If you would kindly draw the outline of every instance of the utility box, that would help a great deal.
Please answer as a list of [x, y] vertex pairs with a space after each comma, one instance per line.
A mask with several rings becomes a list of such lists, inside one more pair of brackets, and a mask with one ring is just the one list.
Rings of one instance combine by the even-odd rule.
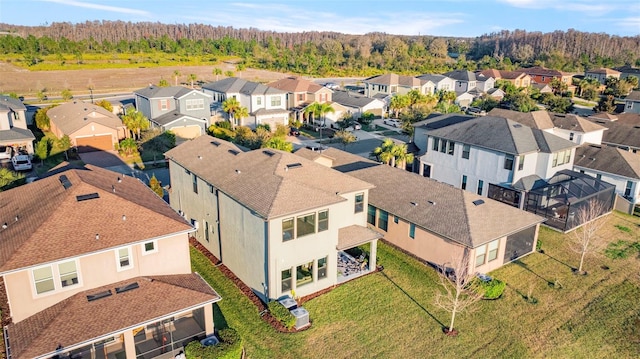
[[297, 308], [297, 303], [294, 299], [289, 297], [284, 297], [286, 298], [279, 299], [278, 302], [283, 305], [286, 309], [291, 311], [292, 310]]
[[297, 308], [290, 311], [291, 313], [296, 319], [295, 329], [299, 330], [300, 329], [310, 325], [309, 317], [309, 313], [306, 309], [302, 307]]

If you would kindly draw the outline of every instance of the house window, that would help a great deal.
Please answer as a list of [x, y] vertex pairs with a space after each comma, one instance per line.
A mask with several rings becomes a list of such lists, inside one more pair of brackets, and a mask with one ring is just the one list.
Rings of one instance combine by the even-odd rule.
[[447, 141], [448, 140], [442, 139], [440, 141], [440, 146], [439, 151], [442, 153], [446, 153]]
[[279, 96], [272, 96], [271, 99], [271, 106], [275, 107], [276, 106], [281, 106], [281, 97]]
[[450, 155], [454, 155], [454, 152], [455, 142], [451, 141], [448, 141], [448, 148], [447, 153]]
[[388, 227], [388, 212], [387, 212], [383, 210], [379, 210], [378, 227], [379, 228], [385, 231], [387, 231]]
[[299, 94], [298, 97], [298, 101], [303, 101], [304, 99], [304, 94]]
[[143, 255], [144, 255], [157, 252], [157, 245], [156, 241], [150, 241], [142, 244], [143, 251]]
[[164, 99], [160, 100], [160, 109], [163, 110], [163, 111], [168, 109], [168, 101], [167, 99]]
[[256, 99], [256, 103], [257, 105], [261, 105], [262, 104], [262, 100], [261, 97], [257, 97]]
[[65, 287], [73, 285], [78, 284], [78, 276], [76, 264], [75, 260], [65, 262], [58, 264], [61, 286]]
[[326, 210], [318, 212], [318, 232], [328, 230], [328, 225], [329, 219], [328, 214], [328, 210]]
[[464, 190], [466, 190], [467, 184], [467, 176], [465, 175], [462, 176], [462, 181], [461, 188]]
[[198, 192], [197, 176], [196, 175], [192, 173], [192, 174], [193, 192], [197, 194]]
[[287, 292], [291, 290], [291, 269], [286, 269], [281, 272], [281, 288], [282, 292]]
[[466, 144], [463, 145], [462, 158], [465, 159], [469, 159], [470, 157], [470, 145]]
[[410, 223], [409, 232], [409, 236], [410, 238], [415, 239], [415, 225], [414, 223]]
[[512, 155], [508, 154], [505, 156], [504, 169], [509, 170], [513, 170], [514, 158], [514, 156]]
[[631, 194], [633, 183], [634, 182], [628, 181], [627, 180], [624, 195], [626, 197], [630, 197], [631, 195]]
[[376, 210], [374, 206], [368, 205], [367, 218], [367, 223], [368, 223], [375, 226], [376, 221], [375, 223]]
[[439, 143], [440, 139], [436, 137], [433, 137], [433, 143], [432, 148], [434, 151], [438, 151], [439, 149]]
[[569, 135], [569, 140], [572, 141], [573, 141], [574, 137], [574, 133], [572, 131]]
[[596, 174], [596, 176], [597, 180], [601, 180], [602, 176], [601, 174]]
[[425, 164], [423, 164], [423, 176], [429, 178], [431, 177], [431, 165]]
[[497, 258], [498, 254], [499, 240], [494, 240], [488, 244], [488, 262], [495, 260]]
[[196, 110], [203, 110], [204, 108], [204, 99], [187, 99], [186, 102], [186, 109], [187, 111]]
[[399, 217], [395, 215], [394, 216], [394, 223], [397, 224], [399, 223]]
[[118, 270], [124, 270], [132, 268], [132, 263], [130, 251], [130, 247], [124, 247], [126, 248], [121, 248], [116, 250], [116, 251]]
[[525, 156], [524, 155], [520, 155], [518, 161], [518, 171], [519, 171], [523, 170], [524, 164], [524, 160]]
[[203, 222], [205, 223], [205, 239], [208, 243], [210, 241], [209, 232], [209, 225], [208, 221]]
[[313, 282], [313, 274], [312, 276], [313, 268], [313, 262], [310, 262], [296, 267], [296, 283], [297, 287], [299, 287]]
[[364, 201], [364, 193], [359, 193], [355, 195], [355, 202], [354, 213], [359, 213], [363, 211]]
[[482, 195], [483, 193], [483, 184], [484, 184], [483, 180], [478, 180], [477, 193], [478, 195]]
[[554, 153], [553, 156], [552, 163], [552, 167], [554, 167], [565, 164], [570, 162], [571, 152], [570, 148], [569, 150], [562, 151]]
[[327, 277], [327, 257], [325, 257], [317, 260], [317, 267], [318, 265], [317, 273], [317, 277], [318, 279], [322, 279]]
[[476, 261], [475, 263], [476, 267], [484, 264], [485, 263], [486, 251], [486, 245], [483, 245], [483, 246], [476, 248]]
[[37, 295], [40, 294], [51, 291], [55, 289], [52, 267], [51, 266], [47, 266], [32, 270]]
[[286, 241], [290, 240], [294, 238], [294, 218], [283, 219], [282, 226], [283, 238], [283, 242]]
[[296, 217], [296, 237], [298, 238], [307, 235], [315, 233], [316, 227], [316, 213], [312, 213], [301, 216]]

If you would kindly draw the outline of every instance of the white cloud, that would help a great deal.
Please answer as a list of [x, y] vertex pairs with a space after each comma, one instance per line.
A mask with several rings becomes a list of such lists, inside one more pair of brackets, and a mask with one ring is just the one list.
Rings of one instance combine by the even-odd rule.
[[569, 16], [573, 12], [578, 12], [592, 16], [598, 16], [614, 10], [622, 4], [610, 3], [604, 3], [600, 1], [592, 0], [576, 0], [568, 1], [546, 0], [497, 0], [500, 2], [505, 3], [514, 7], [532, 9], [551, 9], [561, 11], [566, 11]]
[[150, 16], [149, 12], [142, 10], [104, 5], [85, 2], [72, 0], [42, 0], [44, 1], [64, 5], [76, 7], [86, 8], [106, 11], [126, 14], [146, 16]]

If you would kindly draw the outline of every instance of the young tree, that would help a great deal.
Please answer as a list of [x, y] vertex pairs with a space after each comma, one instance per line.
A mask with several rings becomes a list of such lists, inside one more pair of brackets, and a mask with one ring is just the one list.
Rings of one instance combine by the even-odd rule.
[[65, 155], [65, 158], [68, 162], [68, 150], [71, 146], [72, 144], [70, 139], [68, 135], [65, 134], [63, 137], [58, 140], [58, 147], [63, 150]]
[[156, 174], [153, 174], [149, 181], [149, 186], [158, 196], [162, 198], [164, 195], [164, 190], [155, 175]]
[[48, 138], [44, 137], [39, 141], [37, 142], [36, 147], [34, 151], [36, 156], [41, 160], [41, 165], [45, 164], [44, 163], [44, 160], [49, 156], [50, 146], [50, 141]]
[[73, 97], [73, 95], [70, 89], [64, 89], [63, 91], [62, 89], [61, 95], [63, 100], [68, 101], [72, 99]]
[[176, 87], [178, 84], [178, 79], [181, 74], [180, 73], [178, 70], [175, 70], [173, 73], [175, 85]]
[[126, 156], [131, 156], [137, 153], [138, 153], [138, 147], [136, 141], [132, 138], [128, 138], [121, 140], [119, 144], [119, 148], [120, 152]]
[[212, 72], [214, 73], [212, 74], [216, 76], [216, 81], [220, 80], [219, 79], [219, 75], [223, 75], [221, 74], [223, 73], [221, 69], [216, 67], [217, 68], [214, 68]]
[[194, 88], [194, 81], [198, 80], [197, 79], [197, 75], [192, 73], [188, 75], [188, 80], [190, 81], [191, 87], [192, 88]]
[[35, 118], [36, 127], [41, 130], [44, 131], [48, 131], [50, 128], [50, 120], [47, 114], [48, 109], [52, 108], [50, 107], [46, 107], [48, 108], [41, 108], [36, 111]]
[[286, 141], [286, 139], [282, 137], [276, 136], [274, 136], [267, 140], [268, 141], [263, 142], [262, 147], [265, 148], [271, 148], [280, 150], [288, 152], [293, 152], [293, 144], [290, 142]]
[[108, 100], [104, 99], [100, 100], [101, 101], [96, 102], [96, 105], [101, 107], [105, 109], [110, 112], [113, 112], [113, 105]]
[[577, 272], [584, 275], [583, 269], [584, 259], [587, 254], [593, 252], [602, 246], [602, 238], [598, 233], [601, 228], [606, 224], [608, 218], [604, 215], [608, 209], [604, 202], [595, 199], [591, 199], [577, 210], [575, 214], [575, 221], [582, 225], [572, 233], [573, 237], [572, 249], [576, 252], [580, 254], [580, 262]]
[[334, 138], [338, 140], [341, 144], [343, 148], [343, 150], [346, 150], [347, 145], [348, 145], [356, 141], [356, 138], [354, 134], [348, 131], [344, 130], [340, 130], [335, 133]]
[[601, 97], [598, 103], [594, 108], [594, 111], [599, 112], [601, 112], [614, 113], [614, 112], [616, 108], [614, 101], [614, 96], [612, 95], [607, 95], [602, 97]]
[[18, 172], [12, 171], [6, 168], [0, 168], [0, 191], [9, 189], [20, 183], [20, 180], [24, 179], [25, 175]]
[[169, 82], [165, 79], [161, 78], [158, 84], [159, 87], [169, 87]]
[[453, 256], [451, 262], [443, 265], [440, 273], [440, 281], [441, 285], [444, 289], [444, 293], [440, 292], [436, 294], [434, 302], [437, 306], [451, 313], [451, 319], [449, 327], [445, 328], [445, 333], [453, 335], [457, 333], [454, 329], [456, 315], [465, 311], [470, 311], [472, 305], [481, 299], [483, 295], [481, 291], [475, 290], [473, 286], [474, 273], [470, 269], [471, 264], [470, 251], [464, 250], [457, 255]]
[[230, 70], [229, 70], [225, 72], [225, 76], [229, 77], [233, 77], [234, 76], [234, 72]]

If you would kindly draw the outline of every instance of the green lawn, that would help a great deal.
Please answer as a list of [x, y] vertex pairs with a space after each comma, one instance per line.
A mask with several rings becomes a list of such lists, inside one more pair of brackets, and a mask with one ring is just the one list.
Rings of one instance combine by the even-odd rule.
[[[384, 270], [337, 287], [329, 293], [305, 303], [304, 307], [309, 310], [313, 326], [305, 331], [293, 334], [278, 333], [260, 319], [258, 311], [225, 276], [209, 265], [205, 258], [192, 249], [192, 262], [194, 270], [202, 274], [223, 297], [216, 309], [217, 325], [228, 325], [238, 330], [244, 340], [248, 358], [410, 358], [429, 357], [528, 358], [532, 357], [581, 358], [640, 357], [640, 279], [639, 275], [640, 263], [637, 258], [613, 260], [598, 254], [588, 257], [584, 269], [590, 273], [586, 276], [574, 275], [570, 267], [577, 265], [578, 255], [567, 246], [568, 236], [542, 227], [540, 234], [545, 254], [535, 253], [491, 273], [509, 284], [501, 300], [477, 302], [474, 312], [460, 314], [456, 319], [459, 337], [447, 337], [442, 334], [442, 327], [448, 324], [449, 314], [437, 308], [433, 303], [434, 294], [440, 290], [435, 271], [381, 242], [378, 248], [379, 263], [384, 265]], [[639, 218], [616, 213], [611, 216], [603, 235], [606, 241], [625, 240], [640, 241]], [[522, 298], [530, 289], [539, 302], [532, 305]], [[562, 283], [562, 289], [552, 288], [547, 282]], [[620, 225], [632, 231], [619, 230]]]

